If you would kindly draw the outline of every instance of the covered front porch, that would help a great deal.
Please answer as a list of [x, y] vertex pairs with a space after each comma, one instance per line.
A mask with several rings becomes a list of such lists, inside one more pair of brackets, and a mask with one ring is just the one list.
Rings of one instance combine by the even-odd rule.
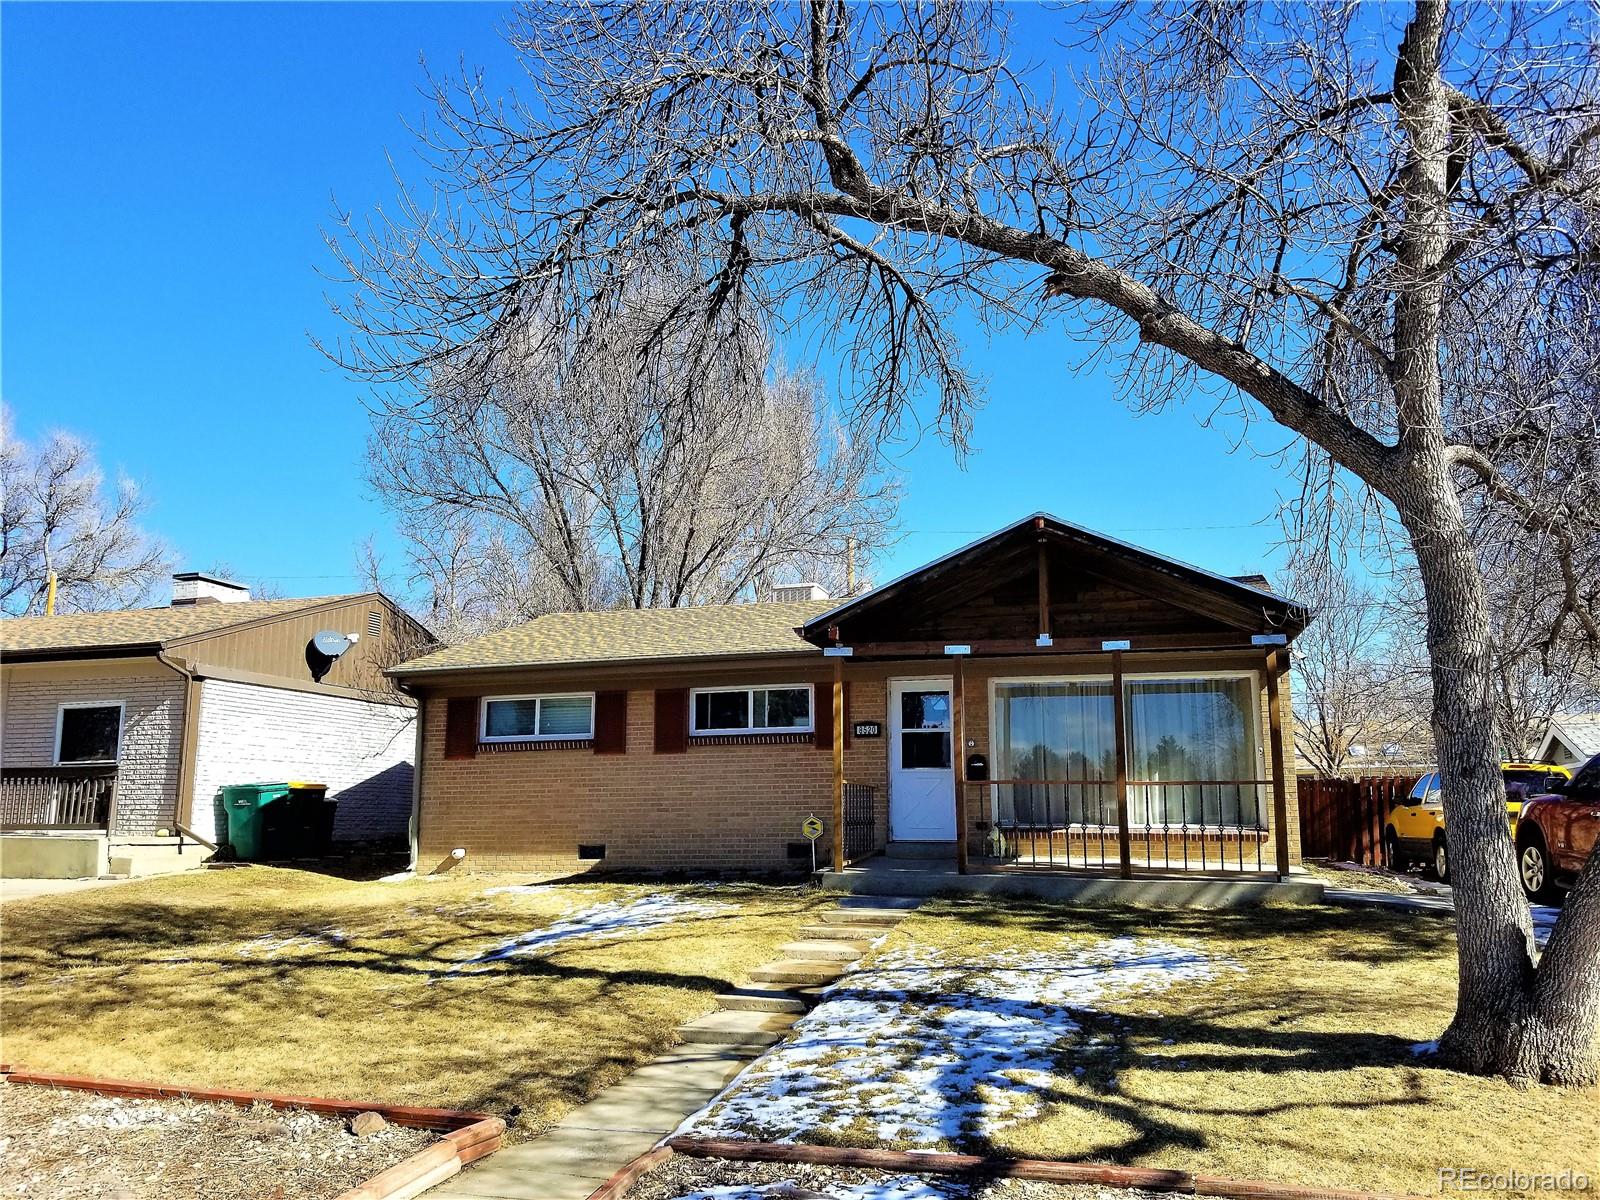
[[[833, 664], [834, 852], [830, 884], [891, 894], [927, 894], [973, 877], [974, 890], [1030, 890], [1017, 882], [1032, 876], [1060, 876], [1055, 891], [1106, 895], [1108, 881], [1119, 880], [1148, 895], [1152, 883], [1182, 879], [1197, 897], [1213, 882], [1235, 897], [1292, 876], [1299, 839], [1288, 797], [1286, 730], [1288, 647], [1305, 622], [1303, 612], [1256, 577], [1234, 579], [1212, 574], [1039, 515], [826, 613], [801, 631]], [[860, 749], [845, 755], [853, 735], [883, 738], [882, 763], [862, 771]]]

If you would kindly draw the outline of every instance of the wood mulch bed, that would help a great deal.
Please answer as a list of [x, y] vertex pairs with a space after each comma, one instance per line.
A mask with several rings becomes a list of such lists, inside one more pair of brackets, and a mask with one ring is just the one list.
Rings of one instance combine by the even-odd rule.
[[[886, 1197], [897, 1193], [886, 1188], [890, 1180], [903, 1180], [906, 1176], [884, 1171], [804, 1164], [750, 1163], [676, 1155], [654, 1169], [626, 1193], [627, 1200], [673, 1200], [716, 1188], [769, 1186], [787, 1184], [789, 1188], [770, 1192], [771, 1200], [832, 1200], [843, 1188], [876, 1185]], [[932, 1194], [958, 1200], [1156, 1200], [1155, 1193], [1087, 1184], [1061, 1184], [1011, 1179], [976, 1182], [956, 1179], [923, 1177], [921, 1181]]]
[[144, 1099], [26, 1085], [0, 1084], [0, 1196], [76, 1200], [329, 1200], [439, 1140], [439, 1133], [392, 1125], [360, 1138], [350, 1132], [346, 1120], [302, 1111], [181, 1099]]

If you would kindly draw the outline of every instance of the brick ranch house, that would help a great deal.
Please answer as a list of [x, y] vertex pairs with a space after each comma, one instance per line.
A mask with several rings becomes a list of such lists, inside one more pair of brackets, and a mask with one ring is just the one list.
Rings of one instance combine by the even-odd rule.
[[775, 870], [810, 865], [801, 825], [813, 813], [824, 822], [820, 861], [854, 862], [882, 851], [953, 860], [1111, 872], [1223, 871], [1281, 877], [1298, 858], [1297, 812], [1286, 800], [1285, 764], [1291, 762], [1287, 652], [1306, 615], [1258, 578], [1214, 575], [1040, 513], [861, 596], [738, 605], [554, 614], [407, 662], [390, 671], [423, 706], [413, 853], [420, 872], [448, 867], [459, 848], [466, 867], [562, 874], [599, 869]]
[[[247, 588], [191, 571], [174, 576], [173, 602], [167, 607], [0, 620], [0, 830], [7, 833], [0, 870], [10, 874], [68, 869], [81, 874], [93, 855], [103, 860], [93, 873], [195, 866], [206, 856], [191, 842], [180, 856], [179, 827], [215, 843], [227, 833], [216, 799], [222, 784], [301, 778], [326, 783], [339, 803], [334, 838], [347, 841], [404, 838], [410, 813], [416, 706], [382, 671], [432, 639], [380, 593], [251, 601]], [[310, 643], [324, 631], [354, 637], [348, 649], [329, 662]]]

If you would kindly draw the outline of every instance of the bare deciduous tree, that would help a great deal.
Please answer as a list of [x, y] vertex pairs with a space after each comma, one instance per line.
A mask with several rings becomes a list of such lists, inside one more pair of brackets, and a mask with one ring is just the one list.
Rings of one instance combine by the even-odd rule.
[[165, 549], [141, 530], [136, 521], [146, 505], [133, 481], [122, 477], [109, 486], [87, 443], [66, 432], [52, 432], [36, 447], [15, 438], [8, 414], [0, 408], [0, 608], [7, 616], [43, 613], [50, 570], [57, 576], [56, 611], [61, 613], [133, 606], [147, 600], [154, 585], [168, 574]]
[[[1295, 749], [1320, 775], [1339, 776], [1355, 770], [1381, 769], [1385, 761], [1413, 765], [1433, 758], [1427, 719], [1426, 683], [1408, 670], [1413, 626], [1394, 618], [1396, 610], [1387, 600], [1341, 572], [1292, 576], [1285, 591], [1303, 602], [1317, 617], [1295, 642], [1295, 678], [1292, 692]], [[1385, 752], [1395, 746], [1398, 756]]]
[[588, 320], [577, 336], [559, 343], [538, 327], [489, 372], [434, 368], [422, 402], [392, 400], [383, 407], [371, 445], [370, 478], [399, 514], [415, 581], [427, 592], [428, 619], [442, 635], [457, 636], [527, 620], [547, 611], [721, 603], [758, 598], [783, 579], [842, 584], [848, 554], [871, 555], [889, 536], [898, 487], [878, 470], [875, 446], [854, 444], [829, 417], [820, 390], [808, 376], [765, 368], [770, 355], [758, 330], [735, 314], [708, 338], [704, 321], [672, 322], [667, 301], [640, 287], [610, 314]]
[[615, 296], [638, 259], [678, 262], [692, 275], [675, 310], [715, 315], [739, 303], [833, 334], [865, 406], [891, 421], [931, 391], [949, 435], [963, 441], [976, 389], [950, 318], [959, 311], [1027, 330], [1071, 311], [1094, 348], [1125, 359], [1134, 402], [1147, 409], [1182, 400], [1199, 380], [1229, 387], [1244, 413], [1301, 437], [1337, 478], [1379, 497], [1408, 539], [1425, 599], [1434, 727], [1452, 847], [1460, 960], [1458, 1006], [1440, 1053], [1457, 1067], [1525, 1080], [1592, 1082], [1600, 1072], [1600, 856], [1582, 874], [1541, 956], [1516, 876], [1497, 761], [1489, 610], [1467, 511], [1488, 504], [1548, 542], [1565, 592], [1560, 618], [1600, 642], [1578, 561], [1600, 518], [1593, 464], [1566, 449], [1596, 422], [1592, 399], [1544, 371], [1539, 395], [1481, 385], [1496, 363], [1594, 324], [1594, 211], [1600, 192], [1600, 66], [1580, 8], [1462, 3], [1068, 7], [1056, 15], [1073, 57], [1033, 68], [1015, 60], [1004, 9], [957, 3], [859, 5], [813, 0], [795, 6], [614, 4], [530, 6], [510, 33], [539, 95], [527, 105], [492, 93], [478, 75], [438, 90], [437, 188], [391, 221], [348, 230], [343, 246], [359, 296], [350, 366], [380, 380], [443, 367], [478, 372], [519, 349], [527, 312], [577, 312]]

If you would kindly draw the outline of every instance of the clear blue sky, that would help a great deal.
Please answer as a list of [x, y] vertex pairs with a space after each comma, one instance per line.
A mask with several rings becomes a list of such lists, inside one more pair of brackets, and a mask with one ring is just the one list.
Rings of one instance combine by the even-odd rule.
[[[351, 588], [356, 544], [372, 533], [386, 543], [388, 518], [363, 485], [364, 387], [341, 377], [310, 344], [311, 333], [337, 334], [318, 269], [331, 267], [320, 236], [335, 203], [359, 213], [393, 197], [386, 152], [407, 164], [412, 140], [404, 125], [425, 115], [420, 60], [447, 71], [462, 57], [509, 81], [510, 60], [495, 31], [506, 10], [498, 5], [3, 5], [3, 45], [3, 395], [25, 439], [58, 425], [91, 439], [105, 464], [139, 480], [153, 503], [145, 525], [172, 543], [181, 566], [225, 561], [294, 595]], [[1075, 371], [1083, 351], [1060, 326], [1029, 338], [974, 343], [971, 358], [988, 379], [988, 405], [975, 422], [976, 455], [960, 470], [947, 446], [931, 437], [893, 451], [905, 481], [904, 538], [874, 573], [884, 579], [1038, 508], [1225, 573], [1275, 567], [1279, 495], [1293, 484], [1277, 465], [1232, 448], [1235, 430], [1202, 428], [1208, 403], [1139, 418], [1120, 405], [1113, 370]], [[1283, 445], [1275, 430], [1259, 428], [1266, 449]]]

